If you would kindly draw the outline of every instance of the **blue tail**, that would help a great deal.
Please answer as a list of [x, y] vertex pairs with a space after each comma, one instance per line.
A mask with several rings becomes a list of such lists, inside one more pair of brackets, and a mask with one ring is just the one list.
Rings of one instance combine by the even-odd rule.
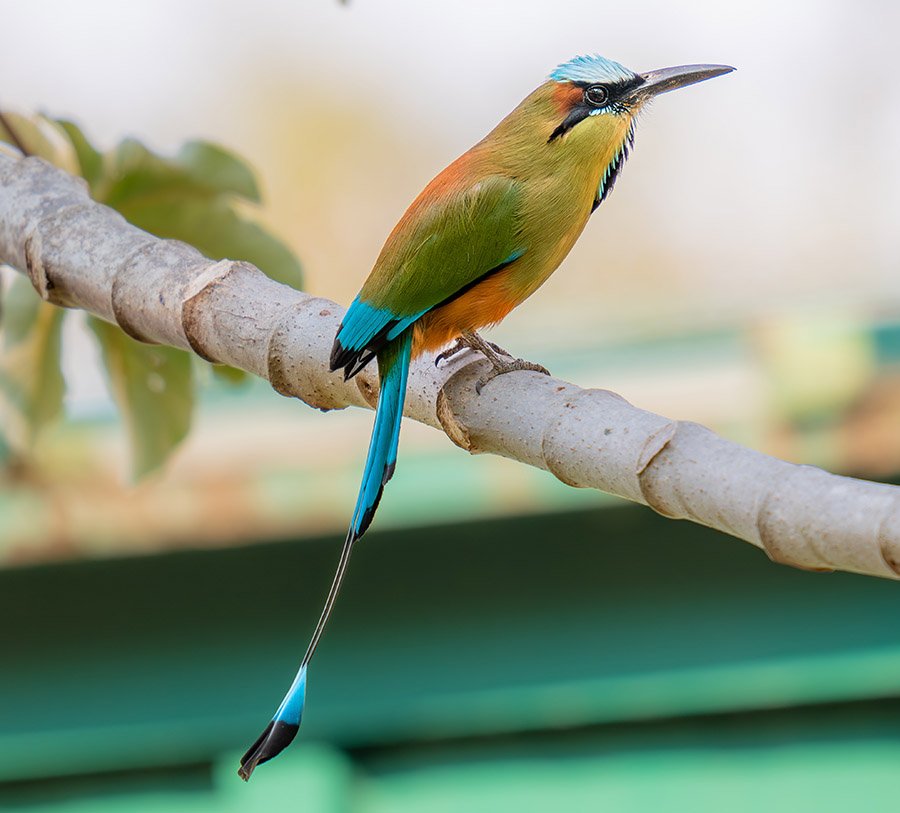
[[345, 574], [354, 543], [365, 533], [375, 513], [385, 485], [393, 474], [396, 463], [400, 428], [411, 354], [412, 330], [408, 329], [383, 347], [377, 356], [381, 383], [373, 430], [359, 494], [334, 578], [319, 619], [295, 679], [267, 727], [242, 758], [238, 773], [246, 781], [258, 765], [276, 756], [292, 742], [299, 728], [304, 708], [307, 666], [315, 651], [331, 613]]
[[408, 330], [379, 353], [378, 360], [381, 384], [374, 425], [361, 485], [347, 538], [357, 539], [363, 535], [369, 526], [379, 503], [384, 486], [393, 474], [396, 463], [399, 435], [411, 354], [412, 330]]

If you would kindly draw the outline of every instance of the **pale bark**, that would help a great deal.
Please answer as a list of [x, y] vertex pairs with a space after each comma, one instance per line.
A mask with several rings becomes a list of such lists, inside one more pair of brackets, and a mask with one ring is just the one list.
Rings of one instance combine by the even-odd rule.
[[[694, 423], [673, 421], [637, 408], [607, 390], [589, 390], [533, 372], [518, 372], [496, 378], [477, 396], [473, 385], [486, 366], [469, 355], [437, 369], [428, 358], [413, 366], [405, 415], [445, 431], [453, 442], [472, 453], [492, 452], [547, 470], [568, 485], [600, 489], [649, 506], [667, 517], [688, 519], [723, 531], [763, 548], [773, 560], [800, 568], [850, 571], [892, 578], [900, 576], [900, 488], [833, 475], [812, 467], [794, 465], [739, 446]], [[247, 263], [209, 260], [187, 245], [154, 237], [128, 224], [119, 214], [90, 200], [82, 182], [36, 158], [20, 158], [0, 151], [0, 260], [28, 274], [41, 297], [60, 306], [81, 308], [119, 325], [133, 337], [189, 349], [209, 360], [226, 363], [267, 379], [280, 394], [296, 397], [322, 410], [373, 405], [378, 385], [373, 369], [348, 382], [328, 370], [329, 352], [344, 309], [337, 304], [278, 284]]]

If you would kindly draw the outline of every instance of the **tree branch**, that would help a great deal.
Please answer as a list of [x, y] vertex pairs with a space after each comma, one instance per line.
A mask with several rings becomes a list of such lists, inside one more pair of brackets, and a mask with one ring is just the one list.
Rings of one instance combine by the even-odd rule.
[[[491, 382], [478, 397], [473, 385], [486, 368], [482, 360], [453, 361], [438, 369], [426, 358], [411, 373], [405, 415], [445, 431], [453, 442], [472, 453], [491, 452], [547, 470], [569, 486], [596, 488], [647, 505], [667, 517], [688, 519], [720, 530], [759, 546], [776, 562], [813, 570], [843, 570], [891, 578], [900, 577], [900, 488], [833, 475], [812, 467], [790, 464], [729, 442], [695, 423], [674, 421], [636, 408], [608, 390], [588, 390], [532, 372], [513, 373]], [[158, 239], [128, 224], [119, 214], [90, 200], [83, 183], [37, 158], [19, 158], [0, 152], [0, 261], [27, 273], [41, 297], [60, 306], [82, 308], [119, 325], [134, 338], [186, 348], [209, 360], [230, 364], [269, 380], [276, 391], [323, 410], [374, 405], [378, 381], [369, 369], [349, 382], [328, 371], [327, 360], [344, 309], [327, 299], [313, 297], [274, 282], [250, 264], [229, 261], [211, 262], [186, 244]]]

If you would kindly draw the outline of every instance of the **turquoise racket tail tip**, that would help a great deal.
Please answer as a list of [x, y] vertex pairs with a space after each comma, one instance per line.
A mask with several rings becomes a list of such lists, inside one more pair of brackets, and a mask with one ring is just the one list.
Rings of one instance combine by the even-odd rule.
[[256, 767], [277, 755], [292, 742], [298, 731], [302, 718], [305, 702], [307, 665], [305, 661], [301, 666], [290, 688], [272, 719], [260, 736], [242, 757], [238, 773], [243, 780], [248, 780]]

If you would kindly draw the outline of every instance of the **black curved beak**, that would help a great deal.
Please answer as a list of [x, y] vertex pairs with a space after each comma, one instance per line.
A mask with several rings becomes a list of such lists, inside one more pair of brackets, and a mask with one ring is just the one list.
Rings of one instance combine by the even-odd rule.
[[638, 75], [643, 81], [630, 92], [627, 102], [633, 103], [642, 103], [658, 95], [732, 72], [735, 68], [724, 65], [686, 65], [654, 70]]

